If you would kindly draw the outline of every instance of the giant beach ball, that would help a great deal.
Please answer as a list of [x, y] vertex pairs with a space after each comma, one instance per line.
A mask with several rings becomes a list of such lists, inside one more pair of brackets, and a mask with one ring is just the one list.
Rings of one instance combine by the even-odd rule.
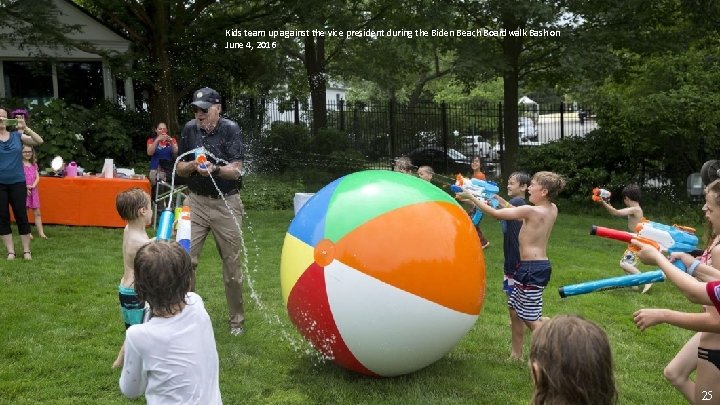
[[478, 236], [467, 214], [453, 198], [436, 186], [410, 175], [388, 171], [370, 170], [344, 176], [327, 185], [306, 202], [291, 223], [285, 237], [281, 259], [281, 286], [289, 317], [299, 331], [318, 351], [346, 369], [372, 376], [395, 376], [410, 373], [432, 364], [449, 352], [474, 324], [482, 308], [485, 291], [485, 262]]

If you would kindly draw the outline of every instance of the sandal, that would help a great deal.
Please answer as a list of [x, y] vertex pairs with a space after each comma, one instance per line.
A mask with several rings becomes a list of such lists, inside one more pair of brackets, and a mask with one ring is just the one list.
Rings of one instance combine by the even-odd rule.
[[23, 254], [25, 260], [32, 260], [31, 252], [29, 251], [25, 251]]
[[7, 260], [14, 260], [16, 258], [16, 254], [13, 252], [8, 252], [7, 255]]

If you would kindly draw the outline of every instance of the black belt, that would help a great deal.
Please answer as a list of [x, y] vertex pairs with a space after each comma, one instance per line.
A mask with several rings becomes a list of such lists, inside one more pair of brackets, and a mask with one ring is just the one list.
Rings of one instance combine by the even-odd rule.
[[238, 193], [238, 189], [234, 189], [224, 193], [217, 194], [207, 195], [209, 194], [195, 193], [195, 194], [206, 197], [212, 199], [219, 199], [224, 197], [228, 197], [234, 195]]

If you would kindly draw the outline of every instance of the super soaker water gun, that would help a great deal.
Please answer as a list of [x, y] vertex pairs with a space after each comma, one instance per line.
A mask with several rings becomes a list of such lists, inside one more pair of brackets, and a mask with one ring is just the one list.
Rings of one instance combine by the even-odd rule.
[[207, 156], [204, 148], [203, 147], [199, 147], [195, 149], [195, 159], [198, 163], [198, 167], [203, 170], [207, 170], [206, 164], [207, 162]]
[[[561, 298], [590, 293], [597, 291], [602, 291], [626, 287], [631, 287], [651, 283], [663, 282], [665, 278], [662, 270], [655, 270], [640, 273], [584, 282], [570, 285], [563, 286], [559, 287], [558, 291]], [[677, 260], [673, 263], [681, 270], [686, 271], [685, 267], [681, 260]]]
[[[589, 234], [630, 243], [631, 239], [635, 239], [642, 243], [650, 245], [662, 252], [670, 253], [677, 252], [683, 252], [690, 253], [697, 249], [698, 239], [694, 232], [693, 228], [676, 225], [671, 226], [649, 221], [642, 221], [636, 227], [636, 233], [631, 233], [593, 225]], [[634, 251], [638, 249], [631, 245], [630, 249]]]
[[175, 219], [177, 219], [176, 240], [189, 254], [190, 249], [191, 233], [190, 208], [189, 206], [183, 206], [182, 209], [178, 208], [179, 212], [175, 212], [169, 207], [164, 210], [161, 215], [156, 235], [156, 240], [171, 240], [173, 231], [173, 226]]
[[162, 212], [159, 219], [158, 224], [156, 235], [156, 240], [170, 240], [173, 231], [173, 227], [175, 215], [171, 207], [166, 207]]
[[[633, 238], [643, 243], [648, 244], [663, 252], [685, 252], [689, 253], [695, 251], [699, 239], [694, 235], [695, 229], [678, 225], [671, 226], [649, 221], [642, 221], [636, 227], [636, 234], [598, 226], [592, 226], [590, 234], [629, 243]], [[614, 277], [559, 287], [559, 294], [563, 298], [592, 292], [624, 287], [634, 286], [651, 283], [661, 282], [665, 280], [662, 270], [657, 269], [636, 274]], [[672, 263], [682, 271], [687, 271], [681, 260], [676, 260]], [[637, 251], [634, 245], [630, 245], [631, 251]]]
[[607, 201], [609, 200], [611, 196], [611, 192], [605, 189], [595, 187], [592, 191], [593, 195], [592, 196], [592, 200], [596, 202], [603, 201]]
[[190, 207], [188, 206], [183, 206], [179, 216], [178, 216], [176, 236], [176, 240], [189, 254], [190, 250], [191, 232]]
[[[499, 192], [499, 188], [496, 183], [483, 180], [463, 178], [459, 173], [456, 177], [456, 183], [450, 186], [451, 191], [457, 194], [463, 191], [469, 191], [475, 198], [482, 199], [494, 208], [498, 208], [499, 203], [493, 196]], [[483, 211], [479, 209], [475, 208], [471, 216], [473, 224], [476, 225], [480, 222], [483, 216]]]

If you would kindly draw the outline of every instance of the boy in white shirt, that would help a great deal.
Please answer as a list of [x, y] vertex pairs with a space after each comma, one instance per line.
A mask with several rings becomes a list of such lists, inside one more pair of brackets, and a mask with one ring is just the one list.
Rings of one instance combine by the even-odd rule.
[[122, 394], [132, 399], [144, 394], [148, 404], [203, 404], [213, 405], [222, 403], [219, 385], [219, 361], [211, 321], [200, 296], [190, 291], [193, 272], [190, 256], [177, 242], [153, 241], [145, 245], [137, 252], [134, 263], [135, 275], [135, 289], [139, 298], [149, 304], [152, 316], [148, 322], [131, 326], [126, 332], [124, 365], [119, 383]]

